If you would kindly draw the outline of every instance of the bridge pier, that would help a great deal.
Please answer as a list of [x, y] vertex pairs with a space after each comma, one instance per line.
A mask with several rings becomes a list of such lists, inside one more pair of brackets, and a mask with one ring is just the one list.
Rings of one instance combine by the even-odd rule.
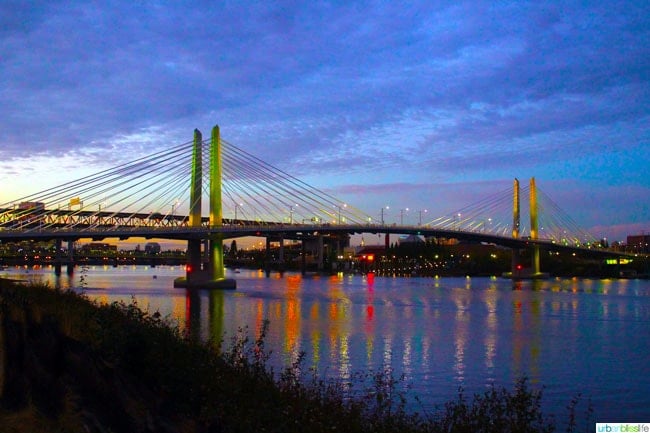
[[69, 275], [73, 275], [75, 263], [74, 262], [74, 241], [69, 239], [68, 244], [68, 255], [67, 270], [67, 274]]
[[265, 248], [265, 257], [264, 264], [267, 278], [270, 274], [271, 268], [270, 260], [271, 262], [271, 239], [268, 237], [266, 237]]
[[197, 239], [193, 239], [188, 241], [187, 255], [186, 276], [189, 277], [194, 272], [198, 272], [202, 270], [202, 259], [201, 244], [201, 240]]
[[324, 269], [324, 240], [323, 235], [319, 233], [318, 236], [318, 252], [317, 270], [319, 271], [323, 271]]
[[55, 270], [55, 274], [56, 276], [60, 276], [62, 271], [62, 260], [61, 256], [62, 240], [60, 239], [56, 239], [55, 242], [55, 262], [54, 266]]
[[279, 240], [279, 248], [278, 265], [278, 269], [281, 273], [285, 270], [284, 251], [284, 237], [281, 233]]

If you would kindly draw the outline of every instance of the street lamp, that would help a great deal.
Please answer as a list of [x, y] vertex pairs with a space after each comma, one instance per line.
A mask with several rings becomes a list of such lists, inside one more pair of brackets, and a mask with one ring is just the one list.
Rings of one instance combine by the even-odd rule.
[[420, 210], [418, 211], [419, 215], [419, 221], [418, 225], [422, 226], [422, 213], [426, 213], [429, 211], [426, 209], [422, 210]]
[[409, 208], [404, 208], [406, 209], [400, 209], [400, 225], [403, 225], [403, 220], [404, 212], [408, 212], [409, 210]]
[[290, 218], [290, 224], [293, 224], [293, 218], [294, 206], [297, 207], [300, 205], [296, 204], [295, 205], [291, 205], [289, 208]]
[[[492, 218], [487, 218], [487, 221], [484, 221], [483, 227], [483, 231], [485, 234], [486, 230], [486, 226], [488, 223], [491, 227]], [[543, 231], [543, 228], [542, 229]], [[488, 230], [489, 232], [489, 229]]]
[[102, 206], [106, 204], [106, 199], [103, 200], [98, 203], [98, 210], [101, 214]]
[[341, 222], [341, 209], [343, 208], [347, 208], [347, 204], [344, 203], [342, 206], [338, 205], [338, 223], [340, 226]]

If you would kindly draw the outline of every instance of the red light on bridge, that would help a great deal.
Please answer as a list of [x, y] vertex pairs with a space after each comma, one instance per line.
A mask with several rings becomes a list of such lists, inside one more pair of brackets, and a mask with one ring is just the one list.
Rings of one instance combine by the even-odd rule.
[[186, 272], [187, 273], [188, 273], [192, 272], [192, 268], [191, 265], [188, 264], [188, 266], [187, 264], [185, 268]]
[[516, 264], [516, 269], [518, 270], [522, 270], [523, 268], [524, 267], [520, 264], [518, 264], [517, 266]]

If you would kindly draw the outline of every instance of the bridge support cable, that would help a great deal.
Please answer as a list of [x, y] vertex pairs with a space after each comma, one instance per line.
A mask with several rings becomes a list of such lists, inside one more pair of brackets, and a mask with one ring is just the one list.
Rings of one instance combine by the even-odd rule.
[[544, 238], [552, 240], [563, 245], [584, 246], [588, 247], [598, 243], [598, 240], [591, 234], [582, 228], [545, 193], [538, 189], [541, 228], [540, 235]]
[[[130, 218], [139, 213], [146, 213], [148, 209], [155, 209], [149, 213], [170, 216], [164, 207], [167, 207], [163, 203], [173, 200], [169, 197], [179, 196], [185, 187], [184, 182], [187, 177], [187, 170], [173, 170], [174, 166], [178, 165], [176, 161], [166, 161], [155, 166], [148, 166], [144, 171], [127, 173], [128, 177], [120, 177], [119, 181], [110, 184], [110, 195], [107, 195], [108, 189], [94, 191], [90, 188], [81, 191], [85, 201], [84, 205], [70, 216], [86, 215], [86, 218], [79, 218], [75, 223], [67, 224], [68, 228], [74, 228], [79, 225], [95, 227], [101, 224], [92, 224], [93, 219], [99, 220], [98, 216], [102, 215], [101, 211], [88, 211], [88, 208], [101, 207], [101, 201], [106, 202], [105, 208], [111, 208], [110, 212], [104, 211], [109, 219], [120, 213], [125, 213], [126, 218]], [[177, 202], [171, 206], [179, 206]]]
[[77, 193], [84, 193], [90, 190], [95, 190], [105, 185], [109, 185], [116, 179], [122, 179], [140, 171], [147, 167], [157, 164], [157, 160], [167, 157], [168, 155], [176, 153], [177, 149], [171, 151], [167, 151], [152, 155], [121, 166], [105, 170], [95, 174], [78, 179], [35, 193], [20, 198], [12, 202], [0, 204], [0, 206], [5, 207], [10, 204], [22, 201], [44, 201], [48, 204], [56, 204], [55, 199], [68, 196], [72, 196]]
[[[342, 210], [342, 219], [357, 222], [361, 219], [352, 217], [348, 205], [343, 205], [341, 201], [330, 199], [323, 199], [323, 193], [312, 188], [301, 189], [300, 186], [283, 177], [280, 171], [261, 170], [250, 164], [240, 166], [233, 166], [234, 174], [224, 183], [228, 184], [232, 182], [236, 189], [243, 185], [238, 179], [245, 177], [249, 184], [254, 184], [254, 188], [248, 187], [248, 196], [254, 199], [255, 205], [261, 206], [261, 212], [269, 212], [275, 217], [270, 219], [284, 221], [286, 216], [289, 215], [289, 222], [294, 223], [298, 218], [292, 218], [294, 213], [304, 219], [331, 222], [338, 221], [333, 218], [336, 214], [337, 204]], [[270, 196], [275, 198], [269, 201]]]
[[230, 196], [250, 200], [250, 205], [261, 213], [271, 213], [266, 219], [283, 221], [287, 215], [293, 214], [309, 221], [316, 221], [333, 223], [366, 224], [372, 221], [370, 217], [357, 209], [332, 196], [305, 183], [285, 172], [270, 165], [229, 143], [225, 142], [223, 150], [227, 158], [224, 158], [224, 189], [227, 189]]
[[509, 221], [511, 217], [510, 215], [512, 191], [508, 189], [486, 196], [477, 202], [435, 219], [423, 225], [427, 227], [439, 228], [445, 230], [460, 230], [474, 232], [488, 233], [503, 236], [507, 234], [511, 227]]
[[[137, 213], [145, 205], [153, 208], [150, 213], [163, 211], [173, 196], [183, 197], [185, 187], [181, 185], [181, 180], [187, 177], [189, 165], [186, 155], [188, 148], [184, 144], [143, 158], [44, 190], [1, 205], [3, 216], [0, 221], [6, 229], [44, 230], [64, 227], [68, 229], [81, 225], [85, 227], [98, 227], [106, 221], [114, 221], [117, 214], [126, 212]], [[32, 216], [32, 223], [25, 227], [25, 221]], [[121, 215], [123, 221], [128, 215]], [[88, 210], [97, 207], [97, 211]], [[33, 223], [37, 218], [39, 223]]]
[[337, 213], [334, 210], [341, 206], [341, 211], [348, 220], [358, 223], [367, 222], [367, 217], [361, 212], [350, 206], [343, 207], [342, 201], [322, 191], [310, 186], [281, 170], [274, 168], [249, 154], [239, 149], [233, 149], [238, 150], [244, 159], [253, 158], [257, 166], [264, 168], [267, 174], [267, 180], [269, 185], [277, 184], [275, 190], [284, 192], [287, 201], [305, 202], [297, 210], [298, 214], [305, 217], [320, 213], [329, 218]]

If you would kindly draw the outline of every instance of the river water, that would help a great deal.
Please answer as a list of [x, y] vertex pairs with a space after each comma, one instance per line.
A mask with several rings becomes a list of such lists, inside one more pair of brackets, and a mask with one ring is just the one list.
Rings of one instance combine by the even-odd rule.
[[237, 290], [190, 293], [173, 287], [173, 278], [182, 275], [181, 267], [108, 267], [96, 266], [70, 276], [55, 277], [52, 268], [37, 269], [11, 268], [0, 272], [0, 276], [41, 281], [60, 288], [82, 288], [90, 298], [103, 302], [136, 300], [140, 307], [160, 312], [201, 338], [229, 339], [244, 327], [253, 339], [268, 319], [266, 347], [272, 351], [271, 363], [277, 368], [293, 363], [304, 351], [303, 371], [313, 367], [324, 377], [348, 380], [356, 373], [392, 369], [395, 376], [405, 379], [397, 385], [407, 393], [411, 409], [429, 412], [457, 396], [459, 386], [469, 395], [486, 390], [492, 384], [511, 388], [516, 379], [525, 375], [534, 387], [544, 387], [544, 411], [563, 423], [566, 419], [566, 408], [572, 397], [581, 394], [580, 415], [591, 401], [594, 422], [641, 422], [650, 419], [650, 280], [622, 280], [554, 279], [538, 282], [515, 282], [498, 278], [395, 278], [366, 275], [335, 275], [265, 274], [260, 271], [245, 270], [227, 275], [237, 280]]

